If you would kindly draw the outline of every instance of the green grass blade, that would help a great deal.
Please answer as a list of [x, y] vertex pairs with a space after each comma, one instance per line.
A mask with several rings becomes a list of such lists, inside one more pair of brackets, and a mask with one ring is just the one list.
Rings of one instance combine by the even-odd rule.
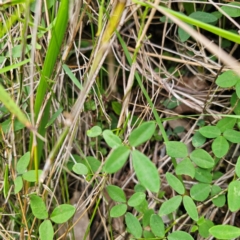
[[30, 62], [30, 59], [27, 59], [25, 60], [12, 65], [5, 67], [1, 69], [0, 70], [0, 74], [4, 73], [17, 68], [24, 65], [29, 62]]
[[63, 68], [66, 73], [73, 82], [79, 89], [80, 90], [84, 89], [83, 88], [79, 81], [71, 71], [67, 65], [65, 64], [63, 64]]
[[[57, 16], [56, 22], [52, 30], [52, 37], [49, 44], [46, 55], [43, 68], [41, 75], [40, 82], [37, 91], [34, 109], [35, 121], [38, 117], [39, 112], [45, 97], [47, 91], [50, 86], [48, 83], [48, 79], [50, 79], [52, 75], [56, 62], [60, 52], [65, 33], [67, 28], [68, 20], [68, 16], [69, 0], [62, 0]], [[49, 116], [50, 112], [50, 102], [47, 103], [42, 119], [39, 125], [38, 131], [43, 137], [46, 131], [45, 127], [48, 121]], [[40, 159], [42, 151], [43, 142], [39, 140], [38, 143], [38, 156]]]
[[[220, 36], [231, 41], [238, 43], [240, 43], [240, 36], [231, 32], [217, 27], [200, 21], [187, 16], [180, 13], [164, 7], [160, 6], [158, 6], [159, 8], [168, 13], [187, 23], [201, 28]], [[133, 0], [133, 2], [143, 6], [151, 6], [153, 5], [149, 2], [142, 2], [137, 0]]]
[[24, 124], [26, 127], [30, 128], [32, 127], [30, 121], [28, 119], [18, 106], [11, 97], [5, 90], [1, 84], [0, 85], [0, 100], [10, 112], [18, 118], [20, 122]]

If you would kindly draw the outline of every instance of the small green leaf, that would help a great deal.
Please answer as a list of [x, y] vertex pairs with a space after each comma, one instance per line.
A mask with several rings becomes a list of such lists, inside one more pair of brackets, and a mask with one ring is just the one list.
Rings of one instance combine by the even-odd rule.
[[179, 175], [187, 175], [191, 177], [192, 178], [194, 178], [195, 174], [195, 169], [192, 162], [189, 158], [187, 158], [183, 160], [179, 163], [178, 164], [176, 168], [176, 174]]
[[154, 210], [152, 209], [148, 209], [148, 211], [147, 209], [145, 213], [144, 211], [144, 215], [142, 221], [142, 225], [144, 228], [148, 226], [150, 226], [150, 219], [152, 215], [153, 213], [154, 215]]
[[208, 169], [213, 167], [215, 163], [213, 159], [205, 150], [201, 149], [197, 149], [193, 151], [190, 155], [191, 160], [198, 166], [202, 168]]
[[124, 192], [120, 187], [113, 185], [108, 185], [106, 188], [107, 191], [111, 199], [112, 199], [117, 202], [126, 202], [126, 196]]
[[39, 228], [39, 232], [40, 238], [42, 240], [53, 240], [54, 232], [52, 224], [50, 220], [45, 220], [40, 224]]
[[185, 188], [182, 182], [176, 177], [172, 174], [168, 172], [166, 174], [166, 178], [168, 183], [176, 192], [180, 194], [184, 194], [185, 192]]
[[21, 174], [25, 172], [26, 171], [30, 161], [30, 152], [26, 152], [18, 161], [17, 164], [17, 168], [16, 166], [18, 174]]
[[[178, 36], [181, 42], [185, 42], [189, 39], [191, 35], [182, 29], [183, 28], [178, 27]], [[189, 27], [193, 28], [193, 26], [188, 24]]]
[[50, 216], [50, 219], [54, 222], [58, 224], [60, 224], [68, 221], [74, 214], [76, 210], [75, 207], [69, 204], [63, 204], [61, 205], [60, 205], [54, 209]]
[[111, 148], [115, 148], [121, 146], [122, 144], [122, 143], [121, 139], [110, 130], [104, 130], [103, 133], [103, 137], [106, 142]]
[[80, 175], [84, 175], [88, 174], [88, 169], [84, 164], [80, 163], [75, 163], [77, 164], [74, 164], [72, 168], [73, 172], [75, 172], [75, 173]]
[[199, 234], [204, 238], [208, 238], [210, 234], [209, 231], [210, 228], [214, 226], [214, 223], [208, 219], [201, 218], [201, 221], [198, 222], [199, 228]]
[[101, 162], [97, 159], [91, 156], [87, 156], [89, 157], [86, 157], [86, 159], [89, 165], [90, 171], [94, 173], [98, 171], [99, 167], [101, 166]]
[[145, 200], [146, 196], [146, 194], [142, 192], [136, 192], [138, 193], [134, 193], [130, 198], [128, 201], [128, 205], [132, 207], [134, 207], [138, 206]]
[[117, 102], [118, 101], [114, 101], [111, 103], [113, 111], [118, 115], [120, 115], [122, 107], [121, 103]]
[[129, 148], [125, 146], [121, 146], [111, 151], [111, 152], [109, 156], [107, 158], [103, 168], [106, 173], [114, 173], [121, 169], [126, 162], [129, 156], [130, 152]]
[[188, 16], [190, 17], [205, 23], [213, 23], [217, 21], [218, 20], [217, 17], [210, 13], [205, 12], [201, 11], [197, 11], [192, 13]]
[[187, 147], [184, 143], [176, 141], [167, 141], [169, 142], [165, 142], [167, 154], [168, 155], [171, 157], [176, 158], [183, 158], [187, 157], [188, 153]]
[[199, 218], [197, 208], [194, 202], [190, 197], [186, 195], [186, 196], [183, 197], [183, 204], [185, 209], [188, 214], [194, 221], [198, 221]]
[[125, 220], [127, 227], [128, 230], [134, 237], [139, 238], [142, 236], [142, 228], [140, 223], [138, 219], [132, 214], [128, 212], [125, 216]]
[[236, 166], [235, 167], [235, 171], [238, 178], [240, 178], [240, 155], [237, 160]]
[[223, 73], [217, 78], [216, 83], [219, 86], [223, 88], [229, 88], [234, 86], [240, 79], [240, 78], [234, 71], [230, 70], [227, 71]]
[[228, 195], [227, 195], [229, 210], [232, 212], [234, 212], [240, 209], [240, 181], [232, 181], [228, 186]]
[[217, 158], [221, 158], [227, 154], [229, 149], [229, 144], [225, 137], [221, 136], [219, 136], [215, 139], [214, 140], [212, 144], [212, 149], [214, 154]]
[[203, 126], [205, 127], [201, 127], [199, 130], [199, 131], [204, 137], [209, 138], [215, 138], [221, 135], [221, 133], [220, 129], [216, 126]]
[[134, 209], [140, 213], [146, 214], [145, 213], [148, 209], [148, 202], [145, 198], [141, 203], [140, 205], [134, 207]]
[[233, 129], [235, 125], [237, 120], [236, 118], [226, 117], [224, 118], [221, 119], [221, 121], [220, 119], [216, 125], [220, 130], [222, 132], [223, 132], [228, 129]]
[[211, 227], [209, 230], [210, 234], [216, 238], [221, 239], [234, 239], [240, 236], [240, 228], [234, 226], [226, 225], [218, 225]]
[[163, 238], [165, 235], [165, 229], [164, 224], [162, 219], [159, 215], [155, 214], [152, 214], [150, 220], [150, 226], [153, 233], [156, 237], [158, 237]]
[[229, 141], [233, 143], [240, 143], [240, 132], [232, 129], [226, 129], [228, 130], [224, 131], [223, 136]]
[[[24, 173], [23, 172], [22, 178], [27, 181], [30, 182], [37, 182], [38, 178], [37, 180], [36, 171], [37, 170], [30, 170], [28, 171]], [[42, 174], [42, 170], [38, 170], [38, 177]]]
[[91, 128], [92, 129], [87, 130], [87, 133], [88, 137], [96, 137], [102, 134], [102, 130], [99, 126], [95, 126]]
[[239, 99], [240, 97], [240, 82], [238, 82], [235, 86], [236, 93]]
[[240, 15], [240, 4], [238, 2], [234, 2], [232, 3], [226, 4], [220, 8], [222, 9], [222, 10], [227, 13], [228, 16], [233, 17], [239, 17]]
[[138, 127], [132, 131], [129, 137], [129, 142], [131, 146], [136, 147], [140, 145], [145, 142], [151, 138], [155, 131], [156, 126], [154, 121], [148, 121], [150, 122], [145, 122]]
[[149, 158], [137, 150], [133, 150], [131, 154], [132, 154], [133, 167], [135, 171], [137, 177], [141, 184], [148, 189], [153, 192], [158, 192], [160, 188], [160, 179], [158, 171], [155, 165], [151, 162]]
[[115, 218], [117, 218], [124, 215], [126, 213], [127, 209], [127, 205], [125, 204], [119, 204], [111, 208], [110, 213], [110, 217]]
[[190, 190], [190, 194], [193, 199], [199, 201], [203, 201], [207, 199], [209, 195], [211, 186], [208, 184], [203, 183], [199, 183], [197, 184], [192, 186]]
[[16, 194], [21, 191], [21, 190], [23, 186], [23, 181], [21, 176], [19, 176], [15, 178], [14, 181], [14, 187], [15, 185], [14, 189], [14, 193]]
[[[218, 207], [223, 207], [225, 205], [226, 199], [224, 194], [222, 194], [217, 197], [212, 199], [213, 204]], [[215, 185], [213, 185], [212, 188], [211, 193], [211, 197], [213, 197], [221, 192], [222, 190], [219, 186]]]
[[194, 240], [192, 236], [186, 232], [182, 231], [174, 231], [174, 232], [168, 235], [167, 239], [170, 240]]
[[212, 175], [210, 171], [211, 170], [199, 168], [197, 167], [195, 170], [195, 179], [199, 181], [199, 182], [206, 183], [211, 183], [212, 181]]
[[29, 196], [30, 200], [30, 206], [32, 210], [33, 215], [37, 218], [40, 219], [44, 219], [48, 217], [48, 214], [46, 206], [42, 199], [42, 198], [38, 197], [40, 196], [35, 195], [31, 195]]
[[193, 135], [192, 142], [193, 146], [196, 148], [201, 146], [206, 142], [206, 138], [198, 131]]
[[163, 203], [161, 206], [158, 214], [161, 216], [164, 216], [169, 214], [173, 212], [178, 209], [178, 208], [180, 205], [182, 200], [182, 196], [178, 196], [180, 195], [176, 196], [175, 196], [164, 202]]
[[232, 95], [230, 100], [231, 106], [232, 107], [235, 114], [239, 115], [240, 113], [240, 103], [239, 99], [236, 94], [236, 93], [235, 91]]

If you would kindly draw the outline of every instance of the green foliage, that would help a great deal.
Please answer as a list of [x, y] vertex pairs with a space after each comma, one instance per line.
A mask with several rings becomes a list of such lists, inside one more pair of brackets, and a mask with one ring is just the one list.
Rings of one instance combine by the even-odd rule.
[[32, 195], [28, 198], [30, 198], [30, 206], [32, 210], [32, 212], [35, 217], [39, 219], [46, 219], [48, 217], [48, 213], [44, 202], [43, 202], [42, 198], [38, 197], [40, 196], [34, 195]]
[[60, 224], [66, 222], [74, 215], [75, 211], [76, 210], [74, 206], [67, 204], [63, 204], [58, 206], [53, 210], [53, 211], [50, 216], [50, 219], [54, 222]]
[[[33, 21], [35, 16], [29, 16], [29, 21], [24, 24], [36, 27], [36, 37], [40, 40], [42, 35], [49, 33], [49, 40], [44, 47], [36, 43], [35, 49], [25, 40], [14, 39], [8, 29], [15, 26], [16, 21], [22, 21], [23, 12], [22, 5], [18, 6], [19, 16], [11, 8], [12, 16], [6, 22], [6, 26], [0, 25], [2, 37], [8, 30], [12, 46], [10, 52], [0, 56], [1, 70], [0, 100], [5, 106], [0, 106], [1, 130], [1, 155], [3, 168], [3, 196], [10, 208], [3, 207], [4, 217], [10, 215], [10, 226], [17, 226], [15, 230], [42, 239], [56, 239], [57, 225], [68, 222], [76, 212], [76, 208], [69, 204], [68, 179], [68, 170], [78, 174], [78, 178], [89, 183], [99, 196], [88, 227], [90, 228], [100, 201], [105, 202], [110, 197], [114, 204], [111, 208], [106, 219], [124, 217], [127, 232], [131, 234], [132, 239], [164, 239], [175, 240], [213, 237], [223, 239], [239, 238], [240, 234], [239, 228], [228, 225], [215, 225], [200, 209], [210, 203], [217, 208], [223, 207], [232, 212], [240, 210], [240, 156], [234, 167], [235, 159], [231, 159], [235, 175], [228, 177], [228, 186], [215, 181], [222, 176], [226, 161], [231, 149], [240, 143], [240, 76], [231, 70], [224, 71], [217, 76], [216, 83], [219, 89], [233, 92], [230, 102], [232, 113], [227, 115], [221, 115], [222, 119], [209, 125], [202, 114], [189, 144], [175, 140], [178, 133], [183, 133], [183, 126], [178, 126], [167, 136], [163, 122], [172, 118], [160, 118], [160, 111], [175, 108], [181, 104], [177, 98], [172, 96], [152, 102], [152, 98], [148, 95], [150, 91], [148, 80], [137, 67], [138, 52], [145, 40], [141, 38], [152, 3], [134, 0], [134, 2], [143, 5], [136, 49], [130, 53], [121, 32], [115, 30], [121, 14], [109, 18], [113, 21], [106, 25], [106, 34], [101, 34], [103, 14], [110, 14], [102, 7], [108, 3], [101, 2], [99, 17], [99, 35], [104, 36], [100, 45], [100, 53], [107, 52], [102, 43], [110, 46], [110, 39], [115, 31], [132, 73], [127, 77], [133, 77], [133, 88], [137, 84], [142, 94], [146, 99], [155, 120], [148, 120], [153, 116], [137, 115], [128, 107], [129, 114], [125, 120], [122, 114], [124, 99], [115, 98], [108, 103], [109, 94], [104, 88], [105, 80], [102, 76], [112, 77], [110, 71], [105, 69], [98, 74], [100, 64], [96, 64], [104, 56], [93, 51], [91, 55], [93, 60], [90, 73], [86, 69], [84, 81], [81, 80], [82, 68], [77, 75], [73, 74], [71, 65], [60, 57], [64, 46], [64, 50], [71, 45], [77, 46], [75, 40], [70, 38], [65, 43], [65, 37], [72, 34], [72, 28], [67, 35], [69, 0], [47, 1], [47, 6], [43, 6], [42, 12], [46, 13], [47, 23], [42, 18], [39, 24]], [[160, 6], [162, 13], [168, 13], [187, 23], [192, 29], [196, 29], [200, 32], [204, 29], [229, 40], [223, 44], [229, 53], [232, 42], [240, 43], [240, 37], [231, 30], [224, 30], [227, 18], [218, 11], [213, 12], [209, 5], [182, 2], [184, 12], [179, 12]], [[78, 131], [76, 124], [72, 130], [84, 135], [84, 140], [61, 134], [62, 139], [73, 143], [74, 149], [79, 155], [71, 155], [66, 167], [54, 159], [57, 154], [52, 154], [51, 149], [57, 153], [61, 144], [54, 132], [62, 131], [62, 112], [72, 108], [71, 104], [78, 95], [78, 91], [84, 92], [85, 86], [89, 88], [86, 93], [87, 100], [82, 100], [91, 120], [88, 126], [94, 126], [86, 131]], [[41, 64], [33, 66], [37, 69], [36, 79], [40, 82], [32, 81], [37, 93], [35, 98], [30, 100], [32, 92], [28, 82], [22, 79], [16, 85], [15, 78], [19, 77], [31, 61], [29, 55], [41, 50]], [[40, 160], [43, 152], [51, 163], [48, 167], [49, 179], [42, 185], [38, 178], [47, 171], [39, 168], [36, 160]], [[234, 3], [224, 4], [220, 8], [230, 17], [240, 17], [239, 3]], [[171, 62], [168, 71], [158, 68], [160, 77], [178, 76], [185, 74], [184, 70], [177, 70]], [[58, 200], [54, 194], [52, 182], [59, 178], [61, 200], [64, 204], [58, 205]], [[95, 17], [88, 8], [92, 33], [92, 39], [88, 44], [97, 49], [95, 41], [94, 25]], [[68, 76], [68, 82], [64, 78], [64, 94], [59, 94], [60, 87], [55, 79], [63, 73]], [[187, 218], [189, 231], [173, 231], [175, 225]], [[178, 36], [181, 42], [186, 42], [191, 36], [178, 26]], [[26, 137], [17, 148], [19, 132], [24, 136], [32, 129], [32, 138]], [[1, 3], [5, 7], [16, 4], [28, 4], [21, 1]], [[115, 12], [120, 13], [126, 7], [121, 0]], [[169, 26], [175, 23], [164, 16], [160, 19]], [[8, 134], [17, 140], [7, 145]], [[74, 111], [69, 120], [78, 118], [80, 114]], [[124, 175], [130, 176], [128, 182], [121, 183]], [[125, 122], [117, 129], [118, 117]], [[15, 207], [12, 199], [22, 199]], [[197, 50], [187, 52], [188, 56], [197, 54]], [[28, 120], [34, 117], [34, 129]], [[36, 130], [45, 138], [34, 136]], [[12, 209], [12, 214], [5, 214], [6, 209]], [[123, 184], [132, 190], [125, 192]], [[86, 11], [84, 4], [79, 15]], [[12, 148], [13, 154], [4, 157]], [[30, 151], [26, 151], [25, 141], [29, 146]], [[90, 151], [83, 150], [89, 143]], [[159, 143], [156, 149], [152, 147], [155, 142]], [[48, 92], [52, 93], [50, 98], [45, 97]], [[1, 47], [7, 43], [2, 39]], [[204, 73], [203, 66], [198, 69]], [[123, 77], [115, 76], [118, 81]], [[179, 93], [182, 99], [186, 95]], [[49, 202], [49, 193], [53, 194]], [[69, 52], [69, 59], [74, 52]], [[52, 105], [53, 98], [57, 104]], [[94, 80], [97, 84], [92, 88]], [[70, 88], [74, 95], [69, 94]], [[32, 38], [26, 35], [26, 40]], [[213, 56], [212, 61], [218, 61]], [[14, 190], [10, 187], [13, 182]], [[207, 98], [205, 108], [209, 102]], [[218, 108], [223, 104], [216, 104]]]
[[137, 128], [132, 131], [129, 137], [129, 142], [132, 147], [136, 147], [145, 142], [151, 138], [155, 131], [155, 122], [151, 121], [150, 122], [146, 122], [142, 124]]

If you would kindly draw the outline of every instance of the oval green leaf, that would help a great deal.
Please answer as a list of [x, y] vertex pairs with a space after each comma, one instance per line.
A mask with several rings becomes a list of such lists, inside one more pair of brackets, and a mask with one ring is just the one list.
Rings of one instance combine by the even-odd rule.
[[199, 182], [206, 183], [211, 183], [212, 181], [212, 177], [213, 179], [211, 171], [207, 169], [203, 169], [198, 167], [195, 170], [195, 179], [199, 181]]
[[211, 186], [212, 185], [203, 183], [199, 183], [191, 187], [190, 192], [191, 197], [195, 200], [199, 201], [203, 201], [207, 199], [209, 195], [211, 187]]
[[27, 152], [18, 160], [17, 165], [18, 166], [16, 166], [18, 174], [21, 174], [25, 172], [26, 171], [30, 161], [30, 152]]
[[229, 70], [223, 73], [217, 78], [216, 83], [219, 86], [223, 88], [229, 88], [234, 86], [240, 79], [238, 75], [233, 71], [231, 70]]
[[237, 175], [239, 179], [240, 177], [240, 155], [237, 160], [237, 162], [235, 168], [236, 175]]
[[73, 172], [75, 172], [75, 173], [80, 175], [84, 175], [88, 174], [88, 169], [84, 164], [80, 163], [75, 163], [77, 164], [74, 164], [72, 168]]
[[178, 164], [176, 168], [176, 174], [179, 175], [187, 175], [191, 177], [192, 178], [194, 178], [195, 174], [195, 169], [192, 162], [189, 158], [187, 158], [183, 160], [179, 163]]
[[155, 131], [155, 123], [154, 121], [150, 121], [142, 124], [138, 127], [132, 131], [129, 137], [129, 142], [131, 146], [136, 147], [140, 145], [145, 142], [151, 138]]
[[117, 202], [126, 202], [126, 196], [124, 192], [120, 187], [113, 185], [108, 185], [106, 188], [107, 191], [111, 199], [112, 199]]
[[176, 177], [172, 174], [168, 172], [166, 174], [166, 178], [168, 183], [176, 192], [180, 194], [184, 194], [185, 192], [185, 188], [182, 182]]
[[240, 143], [240, 132], [232, 129], [226, 129], [228, 130], [224, 131], [223, 136], [229, 141], [233, 143]]
[[99, 126], [95, 126], [91, 128], [92, 129], [87, 130], [87, 136], [90, 137], [96, 137], [102, 134], [102, 130]]
[[114, 173], [121, 169], [126, 162], [129, 156], [130, 152], [129, 148], [125, 146], [121, 146], [113, 150], [107, 158], [105, 163], [104, 166], [103, 170], [107, 173]]
[[186, 196], [183, 197], [183, 204], [185, 209], [188, 214], [194, 221], [198, 221], [199, 218], [197, 208], [194, 202], [190, 197], [186, 195]]
[[36, 218], [40, 219], [44, 219], [48, 217], [48, 214], [46, 206], [42, 199], [42, 198], [38, 197], [40, 196], [35, 195], [31, 195], [29, 196], [30, 200], [30, 206], [33, 214]]
[[178, 196], [180, 195], [176, 196], [175, 196], [164, 202], [163, 203], [161, 206], [158, 214], [161, 216], [164, 216], [169, 214], [173, 212], [178, 209], [178, 208], [180, 205], [182, 200], [182, 196]]
[[229, 209], [231, 212], [234, 212], [240, 209], [240, 181], [233, 181], [229, 184], [228, 188], [228, 192], [227, 196]]
[[197, 149], [193, 151], [190, 155], [191, 160], [198, 166], [206, 169], [211, 168], [213, 167], [215, 163], [213, 159], [210, 155], [210, 154], [205, 151], [206, 150], [201, 149]]
[[227, 13], [228, 16], [233, 17], [239, 17], [240, 15], [240, 4], [237, 2], [231, 2], [233, 3], [226, 4], [220, 8], [222, 9], [222, 10]]
[[122, 143], [121, 139], [110, 130], [104, 130], [103, 133], [103, 137], [106, 142], [107, 143], [109, 147], [114, 148], [116, 148], [122, 145]]
[[201, 127], [199, 130], [199, 131], [204, 137], [209, 138], [215, 138], [221, 135], [221, 133], [220, 129], [216, 126], [203, 126], [205, 127]]
[[138, 179], [142, 185], [148, 189], [153, 192], [158, 192], [160, 188], [160, 179], [158, 171], [155, 165], [151, 162], [149, 158], [137, 150], [133, 150], [132, 153], [133, 168], [134, 168], [136, 174]]
[[197, 11], [192, 13], [188, 16], [190, 17], [205, 23], [213, 23], [217, 21], [218, 20], [217, 17], [210, 13], [205, 12], [201, 11]]
[[23, 181], [21, 176], [19, 176], [15, 178], [14, 181], [14, 193], [16, 194], [21, 191], [21, 190], [23, 186]]
[[214, 185], [212, 187], [211, 193], [211, 197], [213, 197], [217, 195], [219, 196], [216, 196], [218, 197], [212, 199], [213, 204], [218, 207], [222, 207], [224, 206], [226, 202], [226, 198], [224, 194], [219, 195], [218, 194], [223, 190], [219, 187], [220, 186]]
[[69, 220], [74, 214], [76, 210], [75, 207], [69, 204], [62, 204], [55, 208], [50, 216], [50, 219], [54, 222], [58, 224], [64, 223], [65, 222]]
[[132, 207], [134, 207], [138, 206], [145, 200], [146, 196], [146, 194], [142, 192], [136, 192], [138, 193], [134, 193], [130, 198], [128, 201], [128, 205]]
[[201, 146], [206, 142], [206, 138], [198, 131], [193, 135], [192, 142], [193, 146], [196, 148]]
[[223, 132], [228, 129], [233, 129], [235, 125], [237, 120], [236, 118], [226, 117], [224, 118], [221, 119], [221, 121], [220, 119], [216, 125], [220, 130], [222, 132]]
[[210, 234], [216, 238], [221, 239], [234, 239], [240, 236], [240, 228], [234, 226], [226, 225], [218, 225], [211, 227], [209, 230]]
[[214, 154], [217, 158], [221, 158], [227, 154], [229, 149], [229, 144], [225, 137], [221, 136], [219, 136], [215, 139], [214, 140], [212, 144], [212, 149]]
[[142, 236], [142, 228], [140, 223], [138, 219], [132, 214], [128, 212], [125, 216], [125, 220], [127, 227], [128, 230], [134, 237], [139, 238]]
[[164, 224], [162, 219], [159, 215], [155, 214], [152, 214], [150, 218], [150, 227], [154, 235], [157, 237], [163, 238], [165, 235], [165, 229]]
[[201, 217], [198, 222], [199, 227], [199, 231], [200, 237], [201, 235], [204, 239], [205, 238], [209, 237], [210, 233], [209, 234], [209, 229], [214, 226], [214, 224], [211, 220], [207, 219], [205, 219], [202, 217]]
[[192, 236], [186, 232], [182, 231], [176, 231], [168, 235], [167, 239], [170, 240], [194, 240]]
[[[27, 181], [30, 182], [37, 182], [36, 170], [30, 170], [28, 171], [24, 173], [23, 172], [22, 178]], [[38, 176], [39, 178], [42, 173], [42, 170], [38, 170]]]
[[54, 232], [52, 224], [50, 220], [46, 220], [42, 222], [39, 227], [39, 231], [40, 239], [43, 240], [53, 240]]
[[165, 142], [167, 154], [168, 155], [171, 157], [176, 158], [183, 158], [188, 156], [188, 152], [187, 147], [184, 143], [176, 141], [167, 141], [169, 142]]
[[115, 218], [122, 216], [126, 213], [127, 209], [127, 205], [125, 204], [119, 204], [111, 208], [110, 213], [110, 217]]

